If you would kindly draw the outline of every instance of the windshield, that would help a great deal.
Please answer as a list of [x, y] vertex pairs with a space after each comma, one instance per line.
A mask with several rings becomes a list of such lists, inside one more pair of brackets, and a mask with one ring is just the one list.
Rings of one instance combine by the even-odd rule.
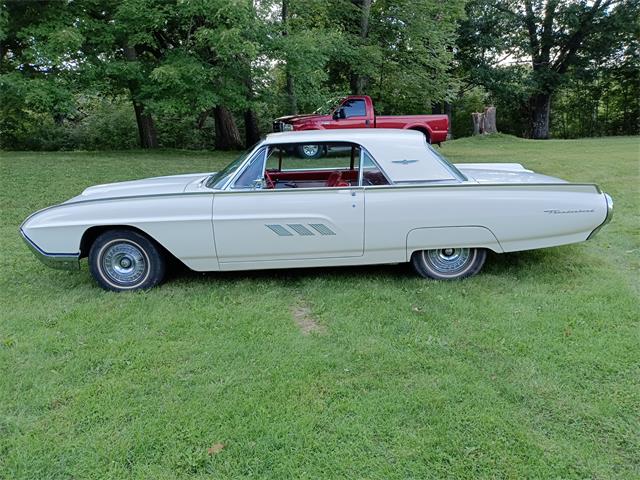
[[439, 149], [437, 149], [433, 146], [427, 142], [427, 146], [435, 156], [451, 170], [459, 179], [463, 180], [467, 180], [466, 176], [451, 163], [439, 152]]
[[317, 109], [312, 113], [316, 114], [323, 115], [328, 115], [332, 113], [342, 98], [343, 97], [338, 97], [340, 98], [333, 98], [327, 101], [324, 105]]
[[221, 188], [236, 172], [240, 166], [254, 149], [257, 144], [256, 144], [244, 152], [237, 158], [221, 170], [213, 174], [211, 178], [207, 182], [207, 188], [217, 189]]

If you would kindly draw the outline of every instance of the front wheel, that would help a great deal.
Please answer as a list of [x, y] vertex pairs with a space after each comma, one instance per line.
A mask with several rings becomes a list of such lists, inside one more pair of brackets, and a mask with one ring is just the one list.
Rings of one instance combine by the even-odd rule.
[[310, 144], [306, 145], [301, 145], [297, 147], [296, 152], [299, 158], [306, 159], [314, 159], [321, 158], [325, 154], [325, 150], [320, 145], [314, 144]]
[[415, 252], [412, 256], [411, 261], [413, 267], [422, 277], [440, 280], [451, 280], [460, 279], [472, 276], [476, 274], [481, 270], [486, 258], [486, 250], [481, 248], [442, 248], [444, 249], [424, 250]]
[[105, 289], [118, 292], [148, 289], [160, 283], [164, 277], [166, 268], [165, 261], [161, 253], [153, 242], [146, 237], [136, 232], [128, 230], [110, 230], [100, 235], [93, 244], [89, 253], [89, 266], [91, 274], [100, 286]]

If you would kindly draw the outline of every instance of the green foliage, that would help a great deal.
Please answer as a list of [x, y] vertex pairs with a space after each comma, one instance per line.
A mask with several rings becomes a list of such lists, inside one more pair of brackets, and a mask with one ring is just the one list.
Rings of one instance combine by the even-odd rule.
[[66, 119], [62, 132], [63, 137], [61, 140], [63, 148], [68, 149], [93, 150], [111, 150], [135, 148], [139, 139], [134, 115], [129, 102], [125, 97], [107, 98], [95, 95], [84, 95], [76, 100], [78, 109], [73, 118]]
[[57, 149], [61, 147], [60, 132], [64, 116], [74, 110], [72, 96], [59, 79], [39, 78], [28, 78], [16, 72], [0, 75], [0, 148], [11, 148], [17, 146], [28, 149], [38, 150], [43, 149]]
[[[637, 61], [640, 6], [638, 0], [581, 2], [570, 0], [551, 1], [529, 0], [522, 2], [506, 2], [498, 0], [470, 0], [466, 7], [467, 19], [460, 24], [456, 55], [460, 75], [466, 75], [468, 84], [484, 86], [491, 98], [507, 116], [503, 125], [509, 127], [507, 131], [519, 134], [531, 134], [540, 115], [544, 116], [544, 109], [536, 103], [538, 99], [551, 97], [576, 85], [574, 80], [583, 76], [583, 71], [602, 70], [635, 54], [635, 69], [640, 67]], [[569, 117], [575, 112], [567, 111], [567, 101], [552, 106], [552, 119], [556, 115], [553, 108], [563, 108], [557, 112], [557, 117]], [[639, 132], [636, 122], [633, 127], [622, 131], [626, 133]], [[587, 134], [598, 133], [598, 129], [582, 129]], [[556, 132], [568, 132], [566, 127]], [[498, 115], [499, 129], [501, 119]]]
[[[381, 111], [398, 114], [426, 113], [433, 101], [451, 100], [459, 82], [450, 74], [450, 66], [453, 59], [457, 23], [464, 14], [463, 1], [436, 2], [431, 0], [405, 0], [403, 1], [378, 1], [372, 5], [372, 15], [374, 19], [371, 35], [377, 39], [379, 51], [370, 56], [379, 62], [372, 79], [369, 91], [376, 101]], [[352, 62], [357, 63], [359, 58], [355, 57]]]
[[[155, 130], [159, 139], [152, 145], [186, 148], [210, 147], [214, 141], [213, 111], [219, 105], [232, 112], [242, 132], [247, 111], [257, 117], [261, 132], [270, 131], [272, 119], [294, 108], [301, 112], [312, 112], [332, 98], [358, 92], [372, 95], [379, 113], [396, 114], [429, 113], [432, 104], [453, 103], [455, 134], [469, 133], [467, 116], [472, 105], [478, 108], [479, 88], [485, 90], [484, 103], [498, 106], [498, 129], [523, 136], [530, 128], [530, 102], [533, 95], [547, 91], [557, 92], [552, 114], [552, 127], [555, 135], [573, 136], [599, 133], [632, 133], [638, 131], [638, 52], [638, 1], [626, 0], [598, 9], [589, 22], [590, 4], [576, 1], [532, 2], [532, 15], [540, 45], [531, 44], [525, 3], [490, 0], [453, 1], [419, 0], [209, 0], [187, 1], [151, 0], [95, 0], [79, 2], [30, 2], [6, 0], [0, 10], [0, 128], [2, 148], [21, 149], [91, 148], [132, 145], [129, 131], [106, 128], [106, 123], [123, 114], [127, 107], [143, 120], [136, 123], [152, 137]], [[546, 5], [553, 5], [552, 36], [542, 34]], [[580, 48], [565, 50], [584, 23], [589, 27], [579, 40]], [[554, 53], [553, 67], [531, 67], [530, 58], [542, 58], [533, 64], [546, 65], [544, 55]], [[87, 115], [105, 115], [91, 120], [76, 113], [83, 108]], [[87, 109], [87, 98], [102, 98]], [[595, 101], [581, 102], [578, 91]], [[80, 139], [85, 130], [90, 138]]]
[[640, 49], [630, 49], [620, 52], [614, 61], [573, 72], [572, 76], [558, 93], [555, 99], [555, 112], [552, 128], [557, 137], [572, 138], [590, 136], [636, 134], [640, 132]]
[[471, 113], [475, 112], [479, 112], [483, 111], [484, 107], [487, 103], [487, 94], [482, 88], [477, 87], [468, 91], [462, 96], [456, 99], [452, 104], [452, 110], [451, 127], [453, 138], [457, 138], [471, 136], [473, 132], [473, 125]]

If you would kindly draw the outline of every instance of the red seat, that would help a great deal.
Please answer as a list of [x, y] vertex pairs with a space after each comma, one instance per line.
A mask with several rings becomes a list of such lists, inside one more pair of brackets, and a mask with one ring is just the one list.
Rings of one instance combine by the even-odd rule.
[[326, 182], [326, 187], [347, 187], [351, 185], [342, 178], [342, 171], [333, 171], [329, 176]]

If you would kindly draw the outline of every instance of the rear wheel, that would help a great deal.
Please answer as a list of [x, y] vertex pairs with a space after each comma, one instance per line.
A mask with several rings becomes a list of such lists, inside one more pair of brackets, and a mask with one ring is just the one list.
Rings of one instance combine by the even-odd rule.
[[106, 290], [117, 291], [131, 291], [151, 288], [161, 282], [164, 277], [166, 268], [165, 261], [160, 251], [150, 239], [136, 232], [128, 230], [110, 230], [100, 235], [93, 244], [89, 253], [89, 266], [91, 274], [99, 285]]
[[415, 252], [412, 256], [411, 261], [413, 267], [422, 277], [440, 280], [451, 280], [460, 279], [472, 276], [476, 274], [481, 270], [486, 258], [486, 250], [479, 248], [443, 248], [445, 249], [424, 250]]

